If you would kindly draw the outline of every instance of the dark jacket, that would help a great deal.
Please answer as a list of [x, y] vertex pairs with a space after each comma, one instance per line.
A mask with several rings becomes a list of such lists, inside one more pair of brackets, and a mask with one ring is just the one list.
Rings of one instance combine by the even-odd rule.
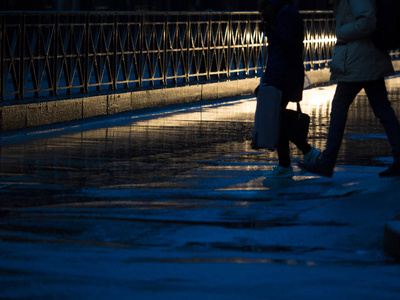
[[304, 35], [304, 27], [301, 15], [295, 6], [286, 0], [269, 0], [276, 6], [278, 11], [274, 20], [266, 25], [265, 32], [268, 44], [268, 51], [267, 66], [262, 80], [263, 84], [271, 85], [281, 90], [284, 103], [288, 101], [296, 102], [301, 101], [304, 82], [303, 47]]

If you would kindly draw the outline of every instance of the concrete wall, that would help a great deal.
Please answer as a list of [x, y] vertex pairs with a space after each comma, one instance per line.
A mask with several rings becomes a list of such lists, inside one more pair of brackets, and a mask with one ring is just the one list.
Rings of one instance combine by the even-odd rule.
[[[207, 100], [214, 100], [243, 95], [252, 95], [259, 82], [259, 78], [245, 79], [185, 86], [181, 87], [157, 89], [96, 96], [52, 101], [22, 104], [13, 104], [0, 106], [0, 132], [13, 131], [28, 128], [84, 119], [101, 116], [110, 115], [147, 108], [163, 107], [171, 105], [190, 103]], [[311, 71], [306, 73], [309, 81], [308, 84], [319, 84], [329, 82], [330, 73], [328, 68], [317, 71]], [[400, 60], [394, 63], [396, 70], [400, 70]]]
[[84, 119], [100, 116], [117, 114], [118, 113], [148, 108], [163, 107], [173, 105], [189, 103], [200, 101], [217, 99], [252, 94], [259, 82], [258, 78], [230, 81], [209, 83], [171, 88], [166, 88], [104, 95], [52, 101], [29, 103], [24, 104], [20, 103], [0, 106], [0, 132], [13, 131], [28, 128]]

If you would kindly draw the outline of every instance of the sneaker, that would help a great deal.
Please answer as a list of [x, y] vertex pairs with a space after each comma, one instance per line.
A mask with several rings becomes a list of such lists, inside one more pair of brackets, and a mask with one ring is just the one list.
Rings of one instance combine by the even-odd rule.
[[400, 163], [393, 163], [393, 165], [386, 170], [382, 172], [379, 173], [379, 176], [383, 178], [390, 177], [396, 177], [400, 176]]
[[294, 174], [292, 166], [288, 167], [277, 166], [271, 171], [266, 173], [265, 176], [265, 177], [270, 178], [291, 178], [295, 175]]
[[[313, 147], [312, 147], [310, 151], [305, 154], [303, 158], [303, 163], [311, 163], [317, 161], [318, 158], [320, 157], [321, 153], [319, 150]], [[301, 169], [300, 174], [303, 175], [307, 173], [308, 172], [304, 169]]]
[[298, 164], [300, 168], [314, 174], [330, 178], [333, 176], [333, 166], [322, 164], [321, 164], [318, 159], [317, 161], [309, 163], [300, 163]]

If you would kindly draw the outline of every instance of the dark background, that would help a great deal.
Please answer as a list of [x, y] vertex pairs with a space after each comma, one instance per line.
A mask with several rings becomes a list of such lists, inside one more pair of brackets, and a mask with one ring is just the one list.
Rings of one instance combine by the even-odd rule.
[[[202, 11], [206, 10], [223, 11], [253, 11], [257, 10], [258, 4], [258, 0], [2, 0], [0, 5], [1, 11]], [[324, 10], [329, 9], [326, 0], [293, 0], [300, 10]]]

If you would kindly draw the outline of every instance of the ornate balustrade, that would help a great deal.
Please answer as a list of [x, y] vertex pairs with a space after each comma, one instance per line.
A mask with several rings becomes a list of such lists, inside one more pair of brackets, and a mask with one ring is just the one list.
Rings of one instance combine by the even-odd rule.
[[[34, 98], [62, 98], [85, 94], [93, 94], [113, 91], [136, 90], [194, 84], [201, 82], [257, 77], [261, 75], [264, 36], [260, 29], [260, 15], [256, 12], [204, 12], [182, 13], [148, 12], [79, 13], [12, 12], [0, 14], [0, 66], [2, 75], [0, 79], [0, 102]], [[304, 63], [306, 70], [315, 70], [329, 67], [335, 41], [334, 28], [334, 20], [331, 12], [306, 11], [302, 12], [305, 24]], [[393, 59], [399, 59], [400, 53], [394, 52]]]

